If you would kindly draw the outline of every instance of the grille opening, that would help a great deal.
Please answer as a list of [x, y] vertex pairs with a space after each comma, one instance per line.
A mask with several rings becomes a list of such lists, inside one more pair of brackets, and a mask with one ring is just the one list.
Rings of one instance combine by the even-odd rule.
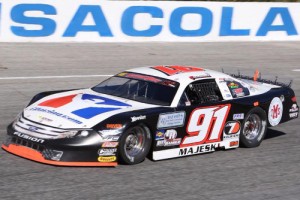
[[12, 128], [16, 131], [31, 136], [43, 139], [55, 139], [59, 137], [62, 134], [69, 131], [70, 130], [65, 129], [57, 128], [40, 124], [36, 122], [30, 121], [22, 116], [18, 119], [17, 123], [14, 124]]
[[21, 145], [26, 146], [28, 146], [28, 142], [24, 140], [22, 140], [21, 143]]
[[33, 144], [32, 147], [34, 149], [38, 149], [38, 145], [37, 144]]
[[14, 144], [24, 146], [38, 151], [41, 152], [45, 149], [45, 147], [41, 145], [35, 143], [27, 140], [15, 137], [11, 137], [7, 139], [7, 145], [12, 144]]
[[17, 143], [16, 140], [17, 139], [13, 137], [12, 139], [11, 137], [11, 143]]

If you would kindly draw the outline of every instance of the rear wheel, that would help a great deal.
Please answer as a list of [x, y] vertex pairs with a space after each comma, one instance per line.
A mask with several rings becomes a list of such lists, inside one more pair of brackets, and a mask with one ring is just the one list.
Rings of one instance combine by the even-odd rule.
[[143, 161], [149, 152], [151, 145], [151, 141], [152, 141], [150, 132], [148, 128], [144, 126], [135, 126], [130, 128], [121, 136], [121, 137], [118, 149], [119, 155], [119, 159], [120, 163], [125, 164], [127, 164], [131, 165], [139, 163]]
[[265, 136], [267, 128], [267, 117], [265, 111], [259, 107], [255, 107], [248, 112], [244, 120], [241, 131], [240, 137], [241, 145], [245, 147], [250, 148], [259, 146]]

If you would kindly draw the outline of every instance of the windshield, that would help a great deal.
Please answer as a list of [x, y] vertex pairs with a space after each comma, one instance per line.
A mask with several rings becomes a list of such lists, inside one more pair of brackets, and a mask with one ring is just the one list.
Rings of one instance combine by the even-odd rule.
[[120, 97], [127, 99], [134, 100], [139, 102], [152, 104], [159, 105], [169, 106], [171, 104], [179, 85], [177, 82], [165, 79], [155, 77], [151, 76], [133, 73], [124, 72], [119, 74], [104, 81], [91, 89], [97, 92], [107, 94]]

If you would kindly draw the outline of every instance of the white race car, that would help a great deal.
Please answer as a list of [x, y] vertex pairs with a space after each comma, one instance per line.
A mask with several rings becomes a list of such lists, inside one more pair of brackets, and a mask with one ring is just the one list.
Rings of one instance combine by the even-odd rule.
[[1, 147], [9, 152], [34, 161], [55, 165], [76, 166], [115, 166], [119, 163], [132, 164], [140, 163], [148, 156], [155, 160], [159, 160], [210, 152], [220, 149], [227, 149], [236, 148], [242, 145], [246, 147], [257, 147], [262, 141], [266, 133], [268, 126], [274, 126], [298, 117], [298, 107], [294, 92], [289, 85], [263, 80], [257, 77], [233, 76], [211, 70], [188, 66], [154, 66], [127, 70], [116, 75], [91, 88], [77, 90], [44, 92], [35, 96], [19, 116], [7, 128], [7, 140]]

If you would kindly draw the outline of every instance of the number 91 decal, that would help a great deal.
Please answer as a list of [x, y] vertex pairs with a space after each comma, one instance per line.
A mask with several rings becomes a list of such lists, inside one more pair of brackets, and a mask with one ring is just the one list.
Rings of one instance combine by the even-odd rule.
[[211, 143], [220, 141], [221, 136], [228, 114], [230, 110], [231, 106], [229, 103], [224, 105], [213, 106], [198, 108], [193, 110], [190, 116], [187, 126], [186, 131], [188, 135], [184, 137], [180, 146], [181, 147], [192, 146], [201, 144], [206, 143]]

